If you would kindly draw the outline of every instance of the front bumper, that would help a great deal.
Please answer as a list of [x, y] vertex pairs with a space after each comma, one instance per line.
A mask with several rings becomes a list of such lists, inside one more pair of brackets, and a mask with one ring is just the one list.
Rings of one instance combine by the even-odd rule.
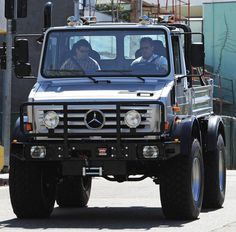
[[[24, 161], [32, 161], [37, 162], [54, 161], [62, 163], [63, 175], [83, 175], [83, 167], [103, 167], [103, 175], [122, 175], [127, 174], [127, 167], [128, 163], [143, 163], [141, 164], [150, 163], [155, 164], [168, 159], [176, 155], [180, 154], [180, 144], [174, 141], [164, 142], [144, 141], [146, 142], [136, 141], [129, 141], [119, 144], [115, 141], [101, 141], [98, 143], [97, 141], [91, 142], [93, 141], [70, 141], [65, 144], [61, 141], [33, 141], [31, 142], [23, 143], [17, 142], [12, 144], [12, 155], [14, 155], [18, 158]], [[159, 149], [159, 154], [157, 158], [144, 158], [143, 153], [143, 146], [157, 146]], [[46, 154], [45, 158], [31, 158], [31, 148], [34, 146], [44, 146], [46, 149]], [[99, 154], [99, 149], [106, 148], [106, 155]]]

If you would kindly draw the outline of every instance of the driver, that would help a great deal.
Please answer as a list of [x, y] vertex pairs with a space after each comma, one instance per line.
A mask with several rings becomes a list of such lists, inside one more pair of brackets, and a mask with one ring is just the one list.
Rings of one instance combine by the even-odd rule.
[[70, 58], [66, 60], [62, 66], [61, 65], [61, 70], [77, 70], [81, 71], [86, 74], [94, 73], [95, 72], [101, 69], [100, 68], [98, 62], [89, 56], [89, 52], [91, 51], [91, 46], [86, 39], [82, 39], [73, 45], [72, 50], [72, 54]]
[[138, 71], [142, 73], [144, 72], [147, 73], [159, 73], [163, 74], [167, 73], [168, 67], [167, 60], [164, 56], [160, 56], [156, 54], [154, 54], [154, 49], [153, 40], [149, 37], [143, 37], [140, 41], [140, 47], [142, 54], [142, 56], [134, 60], [131, 64], [131, 66], [134, 71]]

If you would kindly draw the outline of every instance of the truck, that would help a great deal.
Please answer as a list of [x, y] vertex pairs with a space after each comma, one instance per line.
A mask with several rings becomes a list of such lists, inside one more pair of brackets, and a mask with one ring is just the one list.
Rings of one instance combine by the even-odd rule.
[[[121, 183], [125, 181], [140, 181], [150, 177], [156, 185], [160, 185], [160, 195], [163, 213], [167, 219], [177, 219], [192, 220], [198, 218], [202, 208], [221, 208], [225, 198], [226, 176], [226, 142], [224, 124], [221, 117], [213, 113], [213, 80], [204, 76], [204, 35], [201, 43], [193, 43], [191, 29], [186, 25], [175, 23], [95, 23], [87, 25], [69, 23], [70, 26], [55, 27], [49, 26], [44, 34], [40, 39], [43, 43], [37, 81], [29, 94], [28, 101], [21, 105], [19, 118], [16, 122], [11, 141], [9, 184], [11, 202], [14, 212], [18, 218], [45, 218], [51, 215], [56, 200], [59, 207], [74, 208], [86, 207], [90, 197], [92, 179], [100, 177], [110, 181]], [[15, 41], [15, 72], [18, 77], [30, 77], [31, 69], [28, 57], [28, 39], [18, 37]], [[148, 52], [155, 58], [151, 61], [147, 56]], [[87, 63], [77, 57], [79, 52]]]

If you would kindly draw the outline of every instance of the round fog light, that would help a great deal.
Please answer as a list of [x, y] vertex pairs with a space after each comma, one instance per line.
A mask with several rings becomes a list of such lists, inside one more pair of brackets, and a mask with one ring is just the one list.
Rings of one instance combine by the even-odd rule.
[[46, 148], [43, 146], [32, 146], [31, 149], [31, 157], [34, 158], [38, 158], [40, 159], [45, 158], [46, 154]]
[[127, 126], [131, 128], [136, 128], [140, 125], [141, 121], [141, 117], [140, 113], [135, 110], [131, 110], [129, 111], [125, 114], [125, 118], [124, 119]]
[[156, 146], [144, 146], [143, 149], [143, 154], [144, 158], [157, 158], [159, 154], [159, 148]]
[[49, 129], [54, 129], [58, 126], [60, 119], [59, 121], [59, 117], [58, 114], [54, 111], [49, 111], [45, 113], [43, 121], [44, 125]]

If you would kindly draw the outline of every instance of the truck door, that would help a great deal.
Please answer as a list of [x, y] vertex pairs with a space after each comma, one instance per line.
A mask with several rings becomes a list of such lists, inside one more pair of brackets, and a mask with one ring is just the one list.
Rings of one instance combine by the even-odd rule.
[[186, 75], [186, 70], [183, 51], [181, 46], [181, 42], [179, 36], [174, 36], [173, 34], [172, 38], [173, 58], [174, 62], [175, 76], [176, 83], [175, 85], [176, 101], [181, 110], [178, 114], [188, 114], [189, 110], [188, 97], [187, 90], [188, 88], [187, 77], [178, 79], [179, 75], [180, 76]]

